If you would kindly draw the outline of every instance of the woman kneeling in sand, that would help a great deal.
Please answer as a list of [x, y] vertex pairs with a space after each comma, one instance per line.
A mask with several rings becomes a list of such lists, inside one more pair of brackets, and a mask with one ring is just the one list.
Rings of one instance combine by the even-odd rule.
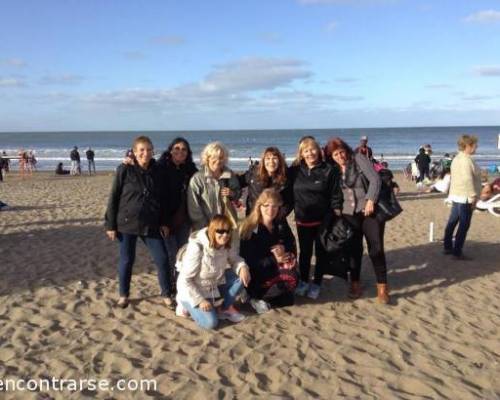
[[167, 307], [173, 309], [175, 305], [170, 280], [170, 267], [168, 257], [163, 238], [168, 235], [167, 218], [171, 213], [167, 206], [168, 198], [165, 174], [153, 158], [153, 144], [147, 136], [138, 136], [133, 143], [133, 151], [136, 161], [134, 165], [120, 165], [117, 169], [112, 188], [105, 217], [106, 234], [113, 241], [118, 239], [120, 246], [119, 274], [120, 294], [118, 305], [123, 308], [127, 307], [133, 266], [135, 257], [137, 239], [141, 238], [150, 251], [158, 270], [158, 278], [161, 289], [161, 294]]
[[221, 215], [215, 215], [210, 221], [207, 227], [193, 233], [190, 237], [184, 254], [179, 254], [178, 269], [180, 270], [177, 285], [178, 292], [177, 297], [178, 304], [177, 315], [191, 316], [199, 326], [205, 329], [216, 329], [219, 319], [226, 319], [236, 323], [245, 320], [244, 315], [240, 314], [233, 305], [236, 298], [243, 286], [248, 286], [250, 279], [249, 269], [245, 262], [231, 246], [232, 224], [228, 217]]
[[290, 305], [294, 304], [294, 294], [298, 281], [298, 275], [296, 267], [296, 248], [295, 239], [290, 228], [285, 219], [278, 217], [282, 203], [281, 195], [274, 189], [264, 189], [257, 199], [251, 213], [243, 222], [241, 228], [241, 236], [240, 255], [244, 257], [250, 268], [251, 280], [248, 290], [252, 307], [260, 314], [270, 311], [271, 306], [277, 307]]

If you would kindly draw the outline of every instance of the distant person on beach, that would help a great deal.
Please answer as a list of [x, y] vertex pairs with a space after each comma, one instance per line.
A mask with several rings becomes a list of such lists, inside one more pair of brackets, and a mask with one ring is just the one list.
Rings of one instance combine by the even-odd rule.
[[37, 160], [35, 156], [34, 151], [31, 150], [27, 155], [26, 166], [27, 164], [27, 170], [30, 175], [32, 175], [33, 171], [37, 170], [36, 169]]
[[[463, 254], [463, 248], [471, 221], [476, 202], [479, 200], [481, 189], [481, 172], [479, 167], [471, 157], [476, 152], [478, 140], [476, 136], [468, 135], [462, 135], [458, 141], [458, 148], [459, 152], [452, 162], [451, 167], [451, 178], [450, 189], [448, 199], [452, 201], [452, 208], [445, 231], [444, 238], [444, 253], [453, 255], [455, 259], [464, 260], [470, 259]], [[453, 235], [458, 224], [454, 242]]]
[[371, 160], [373, 159], [373, 153], [372, 149], [368, 145], [368, 137], [366, 136], [361, 136], [359, 145], [353, 152], [361, 154], [367, 157]]
[[[319, 145], [314, 139], [306, 138], [299, 143], [296, 160], [289, 170], [289, 177], [293, 195], [295, 216], [300, 250], [299, 263], [301, 279], [295, 293], [300, 296], [307, 296], [312, 299], [317, 299], [320, 293], [321, 285], [324, 273], [328, 264], [327, 254], [319, 241], [319, 229], [327, 214], [333, 212], [340, 214], [342, 207], [342, 194], [338, 170], [323, 160], [323, 153]], [[309, 278], [313, 248], [315, 249], [316, 261], [314, 277], [314, 281], [309, 284]]]
[[66, 175], [70, 174], [70, 171], [63, 168], [63, 163], [61, 162], [59, 162], [55, 170], [55, 174], [58, 175]]
[[139, 136], [134, 141], [132, 146], [135, 158], [135, 165], [122, 164], [117, 169], [108, 203], [105, 219], [106, 234], [110, 240], [118, 240], [120, 249], [119, 272], [119, 292], [120, 296], [117, 305], [123, 308], [127, 307], [129, 303], [130, 285], [135, 257], [138, 237], [144, 242], [153, 258], [158, 270], [158, 278], [164, 303], [170, 309], [175, 309], [175, 302], [170, 279], [171, 274], [169, 260], [163, 237], [168, 236], [171, 211], [169, 207], [169, 198], [166, 175], [164, 171], [153, 158], [153, 145], [149, 137]]
[[19, 171], [22, 178], [24, 179], [25, 175], [26, 177], [27, 170], [28, 156], [26, 151], [23, 150], [25, 149], [20, 149], [19, 154], [18, 152]]
[[428, 193], [432, 193], [436, 192], [443, 193], [447, 194], [449, 190], [451, 181], [451, 173], [450, 168], [445, 167], [442, 171], [440, 176], [438, 180], [431, 185], [426, 191]]
[[4, 161], [4, 165], [3, 168], [5, 173], [9, 173], [10, 169], [10, 159], [5, 151], [2, 152], [2, 157]]
[[382, 184], [381, 176], [373, 168], [371, 162], [363, 155], [354, 153], [352, 149], [340, 138], [334, 138], [329, 141], [326, 147], [326, 154], [340, 167], [342, 175], [343, 204], [342, 213], [344, 217], [354, 230], [354, 236], [346, 251], [348, 256], [351, 269], [351, 283], [348, 297], [355, 299], [361, 297], [362, 291], [360, 280], [363, 252], [363, 236], [366, 240], [368, 245], [368, 253], [374, 269], [377, 283], [377, 302], [384, 304], [389, 303], [389, 291], [387, 283], [387, 270], [384, 245], [385, 222], [380, 222], [374, 215]]
[[275, 147], [267, 147], [261, 155], [260, 162], [253, 164], [246, 173], [240, 176], [240, 186], [248, 188], [246, 203], [246, 214], [249, 215], [252, 210], [257, 199], [264, 189], [272, 187], [276, 189], [281, 195], [284, 203], [280, 210], [280, 217], [284, 218], [293, 210], [293, 201], [290, 182], [288, 178], [287, 165], [279, 149]]
[[95, 152], [89, 147], [86, 152], [86, 156], [88, 164], [88, 169], [89, 175], [92, 175], [92, 170], [96, 175], [95, 161], [94, 163]]
[[234, 323], [242, 322], [246, 318], [233, 306], [236, 298], [244, 286], [248, 286], [251, 280], [248, 267], [243, 258], [239, 256], [236, 249], [231, 245], [233, 241], [231, 237], [234, 232], [232, 223], [226, 215], [215, 215], [210, 220], [207, 227], [193, 233], [190, 237], [184, 253], [179, 255], [178, 267], [179, 275], [177, 283], [178, 293], [177, 298], [178, 306], [175, 314], [182, 316], [191, 316], [199, 327], [210, 330], [217, 328], [219, 320], [228, 320]]
[[272, 188], [268, 188], [263, 190], [256, 200], [251, 213], [243, 222], [240, 229], [241, 242], [240, 247], [240, 255], [244, 258], [250, 269], [251, 280], [248, 289], [248, 293], [250, 297], [250, 303], [258, 314], [266, 313], [273, 307], [277, 307], [293, 305], [294, 301], [294, 294], [298, 281], [298, 275], [296, 265], [296, 257], [297, 251], [294, 236], [286, 220], [278, 218], [282, 200], [279, 192]]
[[236, 210], [232, 202], [240, 199], [241, 191], [238, 178], [232, 170], [227, 167], [229, 153], [226, 147], [220, 142], [211, 142], [205, 146], [201, 154], [201, 170], [195, 173], [191, 179], [189, 185], [187, 192], [188, 213], [191, 221], [193, 231], [206, 227], [211, 218], [217, 214], [222, 214], [227, 215], [231, 220], [235, 230], [237, 217]]
[[417, 179], [417, 183], [422, 182], [423, 182], [426, 177], [430, 180], [430, 173], [429, 175], [431, 159], [424, 148], [424, 147], [419, 148], [419, 153], [414, 160], [417, 166], [419, 173], [419, 175]]
[[80, 155], [77, 146], [74, 146], [73, 150], [70, 152], [71, 168], [71, 172], [70, 170], [71, 175], [80, 175], [81, 173]]

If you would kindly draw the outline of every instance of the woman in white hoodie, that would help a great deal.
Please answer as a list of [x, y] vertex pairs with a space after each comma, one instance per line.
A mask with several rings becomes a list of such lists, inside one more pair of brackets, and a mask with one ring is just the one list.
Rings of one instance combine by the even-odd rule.
[[231, 242], [232, 226], [228, 216], [216, 215], [210, 221], [208, 227], [193, 233], [190, 237], [184, 254], [181, 255], [178, 267], [180, 271], [177, 283], [177, 301], [180, 306], [177, 311], [178, 315], [184, 312], [188, 312], [198, 325], [205, 329], [216, 329], [219, 319], [226, 319], [232, 322], [240, 322], [245, 319], [244, 315], [240, 314], [233, 305], [238, 294], [243, 286], [247, 287], [251, 279], [248, 267], [244, 260], [237, 254], [237, 249], [231, 248]]

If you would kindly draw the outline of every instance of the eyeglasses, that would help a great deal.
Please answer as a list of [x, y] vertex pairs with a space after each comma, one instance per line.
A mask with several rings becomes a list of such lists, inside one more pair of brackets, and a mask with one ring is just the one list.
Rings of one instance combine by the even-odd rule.
[[221, 235], [226, 234], [230, 234], [230, 230], [228, 229], [216, 229], [215, 231], [216, 233]]

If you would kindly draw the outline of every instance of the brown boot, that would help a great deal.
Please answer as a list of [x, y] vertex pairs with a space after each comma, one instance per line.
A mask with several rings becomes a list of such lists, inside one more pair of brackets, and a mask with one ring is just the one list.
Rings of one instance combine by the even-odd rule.
[[352, 299], [357, 299], [361, 297], [362, 295], [362, 290], [361, 285], [359, 281], [351, 281], [350, 288], [348, 293], [348, 297]]
[[390, 300], [389, 293], [388, 285], [386, 284], [377, 284], [377, 302], [381, 304], [388, 304]]

